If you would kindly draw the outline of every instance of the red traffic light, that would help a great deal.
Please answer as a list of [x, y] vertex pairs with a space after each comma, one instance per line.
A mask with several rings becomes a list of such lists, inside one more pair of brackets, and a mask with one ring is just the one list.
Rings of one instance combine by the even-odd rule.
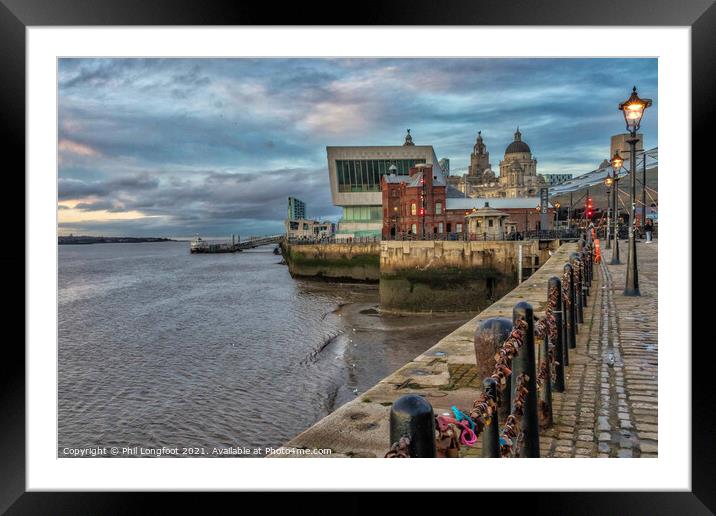
[[424, 208], [420, 208], [419, 210], [419, 214], [420, 216], [424, 216], [425, 214], [425, 210]]

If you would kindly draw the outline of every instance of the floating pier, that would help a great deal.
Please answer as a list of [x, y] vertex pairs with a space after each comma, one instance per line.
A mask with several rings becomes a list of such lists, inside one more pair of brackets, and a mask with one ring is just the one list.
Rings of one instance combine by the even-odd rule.
[[239, 237], [238, 242], [232, 234], [232, 242], [213, 241], [205, 240], [197, 236], [191, 242], [190, 253], [194, 254], [213, 253], [233, 253], [265, 245], [280, 243], [284, 236], [282, 235], [258, 236], [250, 237], [246, 240], [242, 242]]

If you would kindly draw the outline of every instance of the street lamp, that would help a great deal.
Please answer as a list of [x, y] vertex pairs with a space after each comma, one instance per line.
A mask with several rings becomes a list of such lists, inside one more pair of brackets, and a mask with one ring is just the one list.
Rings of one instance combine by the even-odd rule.
[[631, 205], [629, 221], [629, 241], [626, 280], [624, 295], [629, 296], [640, 296], [638, 281], [636, 241], [634, 231], [634, 225], [636, 213], [636, 144], [639, 140], [637, 134], [645, 109], [652, 105], [651, 99], [641, 99], [637, 94], [635, 85], [631, 95], [625, 102], [619, 104], [619, 110], [623, 112], [627, 130], [631, 136], [627, 141], [630, 146], [630, 168], [631, 188], [630, 197]]
[[552, 229], [558, 229], [559, 215], [559, 210], [561, 206], [560, 202], [555, 202], [553, 205], [555, 209], [554, 215], [555, 213], [554, 228]]
[[611, 213], [612, 206], [611, 205], [611, 189], [614, 183], [614, 180], [611, 175], [609, 171], [604, 181], [606, 190], [606, 195], [608, 203], [608, 206], [606, 222], [606, 244], [605, 249], [611, 249], [610, 231]]
[[617, 265], [621, 264], [619, 256], [618, 225], [617, 221], [618, 209], [618, 181], [620, 180], [619, 173], [623, 165], [623, 160], [617, 150], [611, 160], [611, 165], [615, 175], [612, 178], [613, 186], [612, 191], [613, 231], [614, 235], [612, 257], [610, 264], [613, 265]]

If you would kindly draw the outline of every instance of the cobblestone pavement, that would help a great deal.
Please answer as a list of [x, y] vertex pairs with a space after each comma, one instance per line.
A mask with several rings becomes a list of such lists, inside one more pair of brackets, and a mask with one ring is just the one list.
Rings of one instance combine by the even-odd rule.
[[[564, 458], [656, 457], [658, 438], [657, 426], [658, 408], [657, 375], [657, 330], [658, 244], [656, 240], [649, 244], [637, 243], [640, 297], [623, 296], [626, 270], [626, 242], [621, 243], [622, 265], [608, 265], [612, 251], [603, 250], [602, 263], [596, 268], [587, 307], [584, 312], [584, 324], [579, 325], [576, 348], [569, 351], [565, 393], [553, 393], [553, 426], [540, 434], [540, 456]], [[481, 453], [479, 445], [475, 448], [461, 450], [461, 457], [479, 457]]]
[[637, 244], [641, 297], [627, 297], [623, 295], [626, 270], [626, 244], [621, 249], [622, 265], [608, 265], [612, 251], [605, 251], [599, 271], [598, 282], [593, 282], [589, 318], [582, 327], [577, 346], [570, 355], [569, 375], [565, 393], [554, 393], [553, 406], [555, 426], [542, 434], [542, 455], [549, 457], [656, 457], [658, 437], [657, 427], [658, 407], [657, 377], [658, 263], [658, 241]]

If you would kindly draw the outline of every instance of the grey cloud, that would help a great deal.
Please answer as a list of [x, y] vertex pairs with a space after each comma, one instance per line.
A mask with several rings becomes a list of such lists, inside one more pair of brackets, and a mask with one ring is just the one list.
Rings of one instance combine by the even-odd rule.
[[[325, 145], [375, 145], [400, 144], [406, 128], [410, 127], [416, 143], [433, 145], [439, 157], [450, 157], [452, 169], [465, 169], [477, 131], [482, 130], [495, 168], [518, 125], [540, 163], [539, 173], [559, 171], [583, 172], [588, 163], [598, 164], [608, 151], [610, 136], [624, 130], [616, 104], [625, 99], [633, 83], [656, 101], [643, 126], [648, 141], [656, 143], [658, 118], [657, 61], [653, 59], [97, 59], [61, 59], [59, 69], [59, 137], [95, 149], [100, 155], [67, 154], [59, 171], [60, 199], [96, 197], [80, 209], [138, 210], [154, 217], [147, 220], [111, 223], [107, 229], [132, 233], [171, 231], [176, 234], [280, 227], [289, 194], [307, 201], [310, 216], [336, 217], [341, 210], [331, 205], [325, 157]], [[85, 227], [98, 231], [102, 224]]]

